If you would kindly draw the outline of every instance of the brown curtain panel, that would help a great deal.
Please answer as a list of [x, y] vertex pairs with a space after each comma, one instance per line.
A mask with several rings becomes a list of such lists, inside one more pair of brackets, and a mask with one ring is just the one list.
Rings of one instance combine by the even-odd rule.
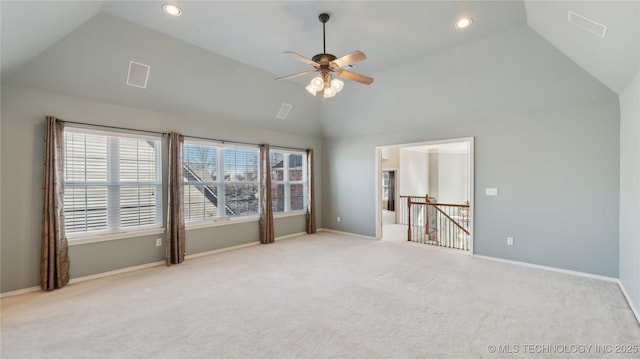
[[186, 239], [184, 217], [184, 203], [183, 190], [184, 186], [183, 171], [183, 149], [184, 137], [176, 132], [170, 132], [168, 141], [169, 147], [169, 184], [167, 230], [166, 262], [167, 266], [174, 264], [178, 264], [184, 261]]
[[43, 203], [41, 245], [40, 288], [45, 291], [61, 288], [69, 282], [69, 267], [68, 246], [64, 224], [63, 202], [64, 196], [64, 176], [63, 172], [64, 164], [64, 145], [63, 123], [55, 118], [49, 116], [45, 118], [43, 164]]
[[308, 201], [306, 213], [306, 230], [308, 234], [316, 233], [315, 203], [314, 177], [313, 175], [314, 171], [313, 164], [313, 149], [307, 149], [307, 177], [309, 182], [308, 191]]
[[274, 233], [272, 199], [271, 178], [271, 174], [269, 152], [269, 145], [265, 144], [260, 145], [260, 219], [259, 223], [260, 231], [260, 242], [264, 244], [274, 243]]

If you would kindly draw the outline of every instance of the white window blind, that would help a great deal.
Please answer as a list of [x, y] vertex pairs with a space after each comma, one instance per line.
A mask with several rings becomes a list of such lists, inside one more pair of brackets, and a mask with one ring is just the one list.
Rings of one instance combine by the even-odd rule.
[[257, 215], [259, 211], [259, 169], [258, 164], [259, 152], [257, 147], [238, 147], [206, 142], [200, 142], [185, 140], [183, 151], [184, 155], [184, 184], [185, 222], [199, 222], [224, 218]]
[[307, 192], [308, 184], [306, 162], [306, 153], [300, 152], [288, 152], [272, 150], [270, 152], [271, 179], [272, 187], [272, 208], [274, 213], [282, 213], [300, 211], [305, 210], [307, 201]]
[[115, 133], [67, 127], [64, 132], [64, 185], [64, 208], [65, 224], [67, 233], [115, 232], [126, 229], [161, 227], [162, 215], [161, 144], [160, 137]]

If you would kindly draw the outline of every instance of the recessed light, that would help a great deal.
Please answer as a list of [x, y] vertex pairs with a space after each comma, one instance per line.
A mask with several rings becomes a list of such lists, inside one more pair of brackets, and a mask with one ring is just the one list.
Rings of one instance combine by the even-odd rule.
[[472, 24], [473, 20], [470, 18], [462, 18], [456, 22], [455, 27], [458, 29], [462, 29], [466, 28]]
[[178, 6], [170, 4], [164, 4], [162, 8], [163, 8], [164, 12], [170, 15], [175, 16], [180, 16], [182, 13], [182, 11]]

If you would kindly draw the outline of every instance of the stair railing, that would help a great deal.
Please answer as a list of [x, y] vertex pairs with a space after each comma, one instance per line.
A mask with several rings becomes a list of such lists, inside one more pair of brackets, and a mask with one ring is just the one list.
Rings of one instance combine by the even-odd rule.
[[402, 212], [400, 216], [400, 223], [407, 224], [407, 240], [409, 241], [434, 245], [464, 250], [469, 250], [470, 233], [469, 228], [470, 221], [469, 204], [458, 204], [440, 203], [434, 202], [428, 195], [423, 197], [417, 196], [400, 196]]

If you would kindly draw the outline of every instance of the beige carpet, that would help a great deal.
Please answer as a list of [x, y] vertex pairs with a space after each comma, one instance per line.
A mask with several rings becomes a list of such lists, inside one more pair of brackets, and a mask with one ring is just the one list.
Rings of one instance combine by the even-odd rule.
[[[75, 284], [50, 293], [34, 293], [2, 299], [1, 358], [12, 358], [499, 358], [593, 357], [638, 358], [638, 354], [625, 355], [596, 353], [592, 346], [589, 353], [527, 354], [525, 344], [566, 352], [579, 349], [570, 345], [597, 345], [605, 352], [610, 345], [640, 345], [640, 329], [616, 284], [553, 272], [490, 261], [420, 244], [379, 241], [323, 232], [300, 237], [194, 259], [173, 267], [157, 267]], [[519, 354], [494, 354], [492, 345], [513, 352], [516, 347]]]
[[401, 242], [407, 242], [407, 225], [396, 224], [395, 217], [395, 212], [391, 211], [383, 210], [382, 217], [382, 240], [386, 241]]

